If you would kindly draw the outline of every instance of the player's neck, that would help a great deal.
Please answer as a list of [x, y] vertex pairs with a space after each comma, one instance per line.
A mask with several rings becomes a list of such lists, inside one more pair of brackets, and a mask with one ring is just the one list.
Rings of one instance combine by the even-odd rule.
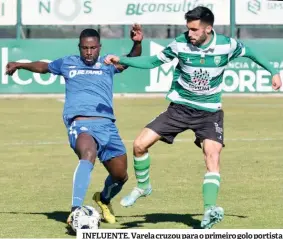
[[208, 35], [207, 39], [201, 44], [199, 48], [204, 49], [208, 47], [212, 42], [214, 37], [214, 34], [212, 33], [209, 35]]

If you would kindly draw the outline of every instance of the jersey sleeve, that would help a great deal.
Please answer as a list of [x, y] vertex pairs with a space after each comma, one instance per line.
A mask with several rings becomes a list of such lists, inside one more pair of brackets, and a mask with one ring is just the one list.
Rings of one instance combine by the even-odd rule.
[[262, 56], [253, 51], [242, 43], [232, 38], [230, 38], [231, 40], [231, 47], [229, 55], [229, 61], [231, 61], [236, 58], [239, 57], [245, 57], [249, 58], [256, 63], [261, 66], [269, 72], [270, 72], [272, 76], [273, 76], [279, 73], [269, 62], [262, 54]]
[[113, 68], [112, 69], [113, 74], [120, 73], [121, 71], [117, 69], [115, 65], [109, 65]]
[[231, 61], [236, 58], [239, 57], [244, 56], [246, 52], [246, 48], [244, 44], [239, 41], [236, 40], [232, 38], [230, 38], [230, 51], [228, 57], [229, 61]]
[[60, 58], [58, 59], [57, 59], [49, 63], [48, 66], [49, 72], [51, 72], [53, 74], [57, 75], [61, 75], [62, 73], [61, 69], [64, 61], [64, 58]]
[[177, 43], [175, 39], [173, 42], [169, 44], [166, 48], [157, 55], [158, 59], [164, 63], [167, 63], [173, 60], [173, 59], [178, 57]]

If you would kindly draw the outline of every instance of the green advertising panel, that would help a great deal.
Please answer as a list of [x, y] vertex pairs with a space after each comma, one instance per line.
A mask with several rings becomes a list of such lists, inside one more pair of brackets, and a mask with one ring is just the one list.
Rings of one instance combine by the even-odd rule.
[[[78, 49], [78, 40], [22, 40], [18, 41], [14, 40], [7, 41], [0, 41], [0, 57], [1, 69], [0, 67], [1, 82], [0, 93], [4, 94], [23, 93], [64, 93], [64, 86], [65, 82], [63, 77], [57, 76], [50, 74], [43, 74], [33, 73], [22, 70], [17, 71], [12, 77], [5, 75], [5, 66], [10, 61], [30, 62], [39, 60], [48, 62], [67, 55], [75, 54], [79, 54]], [[144, 71], [135, 69], [130, 69], [120, 74], [115, 75], [115, 92], [123, 93], [132, 92], [144, 92], [145, 85], [148, 78], [148, 71]], [[126, 54], [131, 50], [132, 44], [132, 40], [120, 40], [110, 40], [102, 41], [102, 50], [101, 54], [106, 54], [108, 53], [121, 55]], [[148, 54], [146, 47], [144, 53]]]
[[[39, 60], [44, 61], [51, 61], [64, 56], [72, 54], [78, 54], [77, 40], [64, 39], [60, 40], [49, 40], [39, 39], [35, 40], [4, 40], [0, 41], [0, 69], [1, 81], [0, 94], [27, 94], [50, 93], [64, 93], [64, 78], [50, 74], [42, 75], [21, 70], [15, 73], [12, 77], [5, 75], [5, 70], [6, 64], [10, 61], [30, 62]], [[146, 70], [130, 68], [122, 73], [115, 76], [114, 93], [165, 93], [170, 87], [174, 68], [178, 61], [175, 60], [154, 69]], [[261, 68], [250, 60], [246, 58], [239, 58], [230, 63], [224, 75], [223, 92], [228, 93], [275, 93], [271, 87], [271, 78], [269, 73]], [[278, 49], [283, 48], [283, 42], [279, 40], [245, 40], [244, 43], [255, 51], [267, 58], [278, 70], [283, 72], [283, 64], [282, 55]], [[132, 46], [132, 41], [123, 39], [113, 39], [109, 40], [102, 40], [102, 55], [107, 53], [121, 55], [127, 54], [130, 50]], [[143, 40], [143, 55], [154, 55], [161, 51], [171, 40], [154, 40]]]

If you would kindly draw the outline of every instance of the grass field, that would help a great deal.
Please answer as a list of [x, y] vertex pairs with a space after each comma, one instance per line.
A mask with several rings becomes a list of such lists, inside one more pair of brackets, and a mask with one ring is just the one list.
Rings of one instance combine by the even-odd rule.
[[[0, 237], [72, 237], [66, 234], [65, 221], [70, 209], [73, 172], [77, 164], [77, 159], [68, 144], [66, 131], [61, 119], [62, 103], [54, 99], [13, 99], [0, 101], [1, 129], [0, 145], [1, 149], [0, 186], [1, 193], [0, 208]], [[283, 103], [281, 98], [224, 98], [226, 148], [223, 151], [221, 165], [222, 180], [218, 202], [226, 211], [224, 220], [214, 228], [248, 229], [259, 228], [265, 229], [282, 228], [283, 196]], [[178, 136], [175, 144], [169, 146], [161, 142], [152, 147], [150, 152], [152, 157], [151, 178], [154, 191], [150, 197], [141, 200], [133, 207], [125, 209], [119, 205], [120, 198], [131, 190], [135, 183], [132, 166], [132, 142], [144, 125], [165, 109], [168, 103], [163, 99], [115, 99], [115, 110], [121, 135], [128, 149], [130, 178], [121, 193], [114, 199], [113, 204], [119, 221], [115, 226], [102, 223], [102, 228], [198, 228], [203, 212], [201, 188], [205, 170], [201, 150], [193, 145], [193, 133], [187, 132]], [[106, 173], [101, 163], [96, 163], [89, 191], [84, 204], [91, 205], [91, 193], [102, 189]]]

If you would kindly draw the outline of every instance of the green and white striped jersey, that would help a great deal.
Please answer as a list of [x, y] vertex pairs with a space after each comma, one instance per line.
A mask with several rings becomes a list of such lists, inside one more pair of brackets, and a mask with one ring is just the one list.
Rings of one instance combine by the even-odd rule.
[[165, 63], [172, 61], [176, 57], [179, 61], [174, 72], [172, 84], [166, 98], [173, 102], [186, 105], [198, 109], [214, 112], [221, 109], [222, 82], [225, 68], [229, 62], [239, 56], [244, 56], [246, 50], [242, 43], [223, 35], [217, 34], [213, 30], [213, 40], [204, 50], [189, 43], [188, 33], [186, 32], [179, 36], [161, 52], [157, 55], [158, 59]]

